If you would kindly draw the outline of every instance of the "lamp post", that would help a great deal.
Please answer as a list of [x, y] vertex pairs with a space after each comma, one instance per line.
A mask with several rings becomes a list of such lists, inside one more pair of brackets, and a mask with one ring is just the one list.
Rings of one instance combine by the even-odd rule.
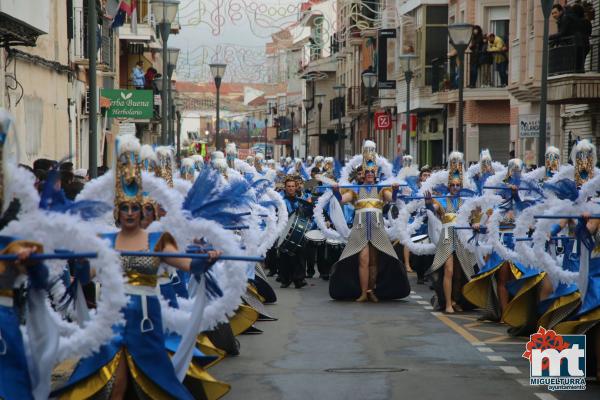
[[167, 48], [167, 73], [169, 84], [169, 88], [168, 99], [170, 100], [170, 104], [168, 118], [169, 116], [168, 140], [168, 144], [173, 145], [174, 143], [174, 113], [172, 105], [173, 103], [172, 99], [173, 95], [173, 84], [172, 80], [173, 72], [175, 71], [179, 54], [181, 49], [175, 48]]
[[544, 159], [546, 147], [546, 126], [547, 104], [547, 83], [548, 73], [549, 43], [549, 20], [553, 4], [553, 0], [541, 0], [542, 9], [544, 20], [543, 36], [542, 61], [541, 92], [540, 102], [538, 148], [537, 164], [541, 165]]
[[309, 153], [309, 139], [308, 134], [309, 110], [313, 108], [313, 99], [308, 98], [310, 99], [303, 99], [303, 103], [305, 110], [306, 117], [305, 136], [305, 159], [308, 157]]
[[294, 106], [291, 106], [287, 109], [289, 109], [291, 121], [290, 134], [293, 141], [294, 125], [294, 121], [295, 115]]
[[471, 24], [462, 24], [452, 24], [448, 26], [448, 33], [451, 43], [457, 52], [459, 66], [458, 69], [458, 76], [459, 80], [458, 85], [459, 94], [458, 99], [458, 122], [457, 137], [458, 141], [457, 145], [459, 151], [464, 152], [464, 143], [463, 120], [464, 106], [463, 102], [464, 80], [464, 54], [471, 40], [473, 27]]
[[247, 131], [248, 149], [248, 155], [250, 155], [251, 142], [250, 131], [250, 119], [248, 118], [247, 122], [246, 120], [247, 127]]
[[316, 102], [317, 100], [318, 118], [318, 133], [319, 143], [320, 143], [322, 131], [322, 115], [323, 99], [325, 98], [325, 94], [315, 94]]
[[371, 116], [371, 105], [372, 101], [371, 94], [371, 90], [376, 86], [377, 80], [377, 75], [372, 72], [366, 72], [362, 74], [362, 78], [363, 84], [367, 91], [367, 109], [368, 135], [368, 139], [372, 139]]
[[265, 158], [267, 158], [267, 154], [268, 138], [268, 118], [266, 118], [264, 119], [265, 129], [265, 137], [264, 148], [264, 152]]
[[181, 127], [180, 121], [181, 117], [181, 111], [182, 111], [184, 107], [184, 102], [183, 100], [179, 95], [175, 101], [176, 110], [177, 109], [174, 115], [176, 116], [177, 120], [177, 134], [176, 149], [177, 159], [180, 160], [181, 158], [181, 131], [180, 127]]
[[338, 149], [338, 159], [343, 162], [344, 149], [345, 151], [344, 135], [341, 117], [342, 119], [343, 105], [343, 95], [346, 89], [345, 85], [341, 84], [340, 85], [336, 85], [332, 88], [336, 91], [337, 99], [337, 103], [338, 125], [337, 129]]
[[215, 141], [216, 151], [222, 148], [220, 140], [220, 88], [221, 82], [225, 72], [226, 64], [222, 63], [213, 63], [209, 64], [212, 75], [213, 76], [216, 88], [216, 137]]
[[[406, 153], [410, 155], [411, 154], [410, 121], [410, 84], [413, 76], [413, 72], [411, 69], [411, 61], [416, 59], [416, 56], [413, 54], [405, 54], [399, 56], [404, 74], [405, 79], [406, 83], [406, 124], [405, 128], [406, 136]], [[417, 147], [418, 149], [418, 142]]]
[[168, 106], [169, 108], [168, 95], [169, 84], [168, 77], [168, 51], [167, 44], [172, 22], [175, 18], [178, 10], [179, 0], [150, 0], [150, 4], [152, 8], [152, 12], [155, 18], [156, 23], [159, 29], [162, 42], [162, 74], [161, 107], [162, 111], [161, 126], [161, 142], [164, 146], [168, 144]]
[[[97, 43], [95, 34], [88, 34], [88, 56], [89, 60], [88, 75], [89, 89], [90, 93], [89, 118], [89, 172], [92, 179], [97, 177], [98, 147], [97, 116], [97, 73], [96, 69], [97, 61]], [[88, 7], [87, 26], [88, 32], [96, 32], [97, 26], [97, 17], [96, 4], [95, 0], [88, 0]]]

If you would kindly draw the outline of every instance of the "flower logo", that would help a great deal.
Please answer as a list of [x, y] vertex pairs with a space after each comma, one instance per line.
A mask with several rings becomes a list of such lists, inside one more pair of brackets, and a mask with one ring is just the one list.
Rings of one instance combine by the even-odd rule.
[[[566, 342], [561, 335], [552, 330], [547, 330], [540, 326], [538, 332], [530, 336], [530, 341], [526, 345], [526, 350], [522, 355], [522, 357], [528, 359], [531, 364], [532, 358], [532, 350], [535, 349], [543, 350], [550, 349], [555, 349], [559, 352], [570, 347], [570, 343]], [[547, 370], [549, 367], [549, 359], [545, 357], [542, 361], [542, 370]], [[561, 362], [565, 361], [561, 358]]]

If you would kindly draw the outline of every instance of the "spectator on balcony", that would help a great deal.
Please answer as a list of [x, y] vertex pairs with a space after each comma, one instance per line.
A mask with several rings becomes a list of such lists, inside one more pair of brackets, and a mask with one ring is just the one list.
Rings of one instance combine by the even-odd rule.
[[492, 80], [492, 67], [494, 55], [488, 52], [488, 35], [484, 34], [482, 39], [483, 43], [483, 50], [479, 58], [479, 63], [480, 87], [485, 88], [490, 87]]
[[144, 88], [147, 89], [152, 90], [153, 88], [153, 82], [158, 72], [155, 68], [151, 67], [149, 67], [146, 72], [144, 76], [145, 81]]
[[493, 54], [493, 60], [500, 78], [500, 86], [504, 87], [508, 85], [508, 72], [507, 74], [508, 61], [506, 52], [508, 50], [502, 38], [497, 36], [493, 33], [488, 33], [488, 52]]
[[481, 27], [476, 24], [473, 28], [471, 43], [469, 47], [470, 51], [470, 72], [469, 87], [474, 88], [476, 87], [481, 58], [485, 53], [486, 49], [484, 41], [484, 36]]
[[145, 75], [143, 69], [143, 61], [139, 60], [136, 64], [137, 65], [133, 68], [132, 75], [132, 80], [133, 86], [137, 89], [144, 89], [145, 85]]
[[587, 13], [585, 8], [580, 4], [575, 4], [571, 6], [571, 10], [575, 19], [576, 23], [577, 32], [580, 38], [580, 45], [577, 49], [577, 71], [583, 72], [585, 68], [585, 61], [590, 50], [590, 39], [592, 32], [592, 25], [591, 21], [594, 19], [593, 8], [591, 9], [592, 13], [589, 12], [589, 6]]

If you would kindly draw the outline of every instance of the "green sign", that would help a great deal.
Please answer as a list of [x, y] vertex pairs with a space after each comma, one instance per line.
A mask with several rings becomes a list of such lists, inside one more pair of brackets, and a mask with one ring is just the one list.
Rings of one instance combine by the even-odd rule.
[[154, 106], [153, 90], [129, 90], [107, 89], [101, 89], [101, 96], [109, 100], [110, 104], [108, 108], [108, 116], [116, 118], [147, 119], [153, 118], [154, 114], [153, 106]]

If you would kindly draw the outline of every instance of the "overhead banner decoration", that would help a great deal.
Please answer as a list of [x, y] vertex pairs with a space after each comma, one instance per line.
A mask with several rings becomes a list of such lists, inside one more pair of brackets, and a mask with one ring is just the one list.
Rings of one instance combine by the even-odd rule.
[[382, 29], [378, 31], [378, 73], [379, 89], [396, 89], [396, 82], [393, 78], [395, 69], [396, 47], [396, 29]]
[[[410, 115], [410, 137], [414, 139], [417, 135], [417, 115], [412, 113]], [[401, 119], [401, 129], [402, 133], [406, 132], [406, 113], [401, 113], [403, 114], [399, 114]]]
[[154, 115], [154, 99], [152, 90], [130, 90], [108, 89], [101, 89], [101, 95], [109, 100], [110, 104], [108, 108], [108, 117], [119, 118], [144, 119], [151, 119]]

